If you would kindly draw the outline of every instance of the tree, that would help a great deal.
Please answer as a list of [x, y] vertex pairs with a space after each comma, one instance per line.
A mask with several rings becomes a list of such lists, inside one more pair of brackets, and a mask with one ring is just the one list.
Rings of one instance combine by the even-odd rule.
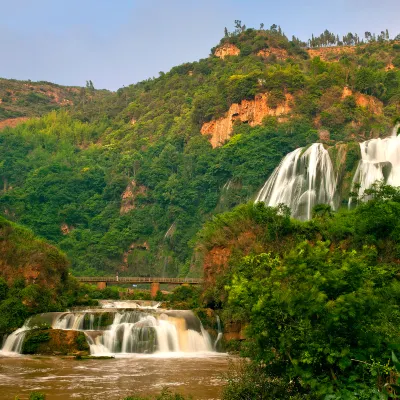
[[[365, 246], [359, 251], [352, 250], [344, 251], [328, 242], [303, 242], [283, 257], [267, 253], [245, 257], [237, 267], [231, 284], [228, 288], [230, 306], [249, 321], [248, 336], [255, 346], [253, 356], [264, 365], [265, 373], [272, 379], [282, 380], [287, 383], [294, 382], [321, 398], [334, 393], [344, 395], [356, 391], [365, 393], [366, 398], [382, 387], [385, 377], [382, 369], [391, 353], [391, 346], [400, 346], [400, 334], [396, 328], [400, 322], [400, 312], [396, 306], [400, 285], [396, 278], [396, 268], [377, 262], [377, 249], [373, 246]], [[371, 359], [375, 362], [373, 373], [368, 365]], [[382, 375], [377, 382], [375, 375]]]

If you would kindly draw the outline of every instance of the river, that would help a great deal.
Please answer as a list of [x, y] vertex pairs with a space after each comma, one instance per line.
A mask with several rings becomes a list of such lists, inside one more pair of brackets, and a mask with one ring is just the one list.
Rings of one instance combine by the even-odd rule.
[[4, 357], [0, 358], [0, 399], [13, 399], [18, 395], [23, 399], [27, 399], [30, 391], [39, 391], [45, 393], [48, 400], [84, 399], [89, 400], [117, 400], [134, 395], [149, 396], [159, 394], [164, 387], [168, 387], [174, 392], [186, 395], [192, 395], [193, 399], [219, 399], [224, 382], [223, 375], [227, 371], [231, 357], [224, 354], [215, 353], [214, 355], [207, 354], [187, 355], [178, 354], [165, 356], [156, 354], [150, 355], [131, 355], [127, 357], [120, 356], [113, 359], [105, 359], [79, 360], [55, 357], [38, 357], [30, 356]]

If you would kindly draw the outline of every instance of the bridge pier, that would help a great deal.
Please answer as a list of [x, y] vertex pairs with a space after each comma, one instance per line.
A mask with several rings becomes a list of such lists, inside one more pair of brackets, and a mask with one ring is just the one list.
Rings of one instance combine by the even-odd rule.
[[160, 283], [158, 282], [152, 282], [150, 286], [150, 293], [152, 298], [155, 298], [157, 294], [157, 293], [160, 289]]
[[102, 281], [98, 282], [97, 283], [97, 288], [100, 290], [102, 290], [106, 288], [107, 287], [107, 283]]

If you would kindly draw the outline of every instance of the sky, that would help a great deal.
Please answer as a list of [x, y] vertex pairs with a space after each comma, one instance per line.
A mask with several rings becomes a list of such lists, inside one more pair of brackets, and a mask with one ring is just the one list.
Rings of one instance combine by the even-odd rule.
[[326, 29], [341, 35], [350, 31], [363, 36], [365, 31], [377, 32], [388, 29], [392, 38], [400, 33], [400, 0], [317, 0], [108, 0], [0, 0], [0, 77], [37, 81], [42, 80], [65, 85], [84, 86], [87, 80], [91, 80], [96, 88], [113, 90], [159, 75], [160, 70], [166, 72], [173, 66], [207, 57], [211, 48], [218, 44], [226, 26], [230, 32], [234, 30], [234, 20], [238, 19], [248, 27], [258, 28], [262, 22], [266, 28], [274, 24], [280, 25], [287, 36], [295, 35], [306, 41], [313, 33], [318, 35]]

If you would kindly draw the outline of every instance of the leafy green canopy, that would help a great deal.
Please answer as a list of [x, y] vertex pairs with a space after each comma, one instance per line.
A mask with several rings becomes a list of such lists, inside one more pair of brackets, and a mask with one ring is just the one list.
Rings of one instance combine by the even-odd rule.
[[[391, 353], [400, 351], [400, 333], [398, 328], [400, 321], [400, 283], [398, 278], [400, 195], [399, 190], [381, 184], [367, 192], [373, 198], [350, 212], [333, 214], [324, 207], [318, 207], [314, 219], [307, 222], [290, 221], [284, 210], [248, 205], [249, 211], [241, 210], [242, 218], [235, 221], [241, 226], [250, 218], [257, 233], [258, 244], [250, 248], [250, 254], [240, 258], [240, 254], [232, 254], [228, 268], [224, 273], [224, 288], [215, 283], [222, 306], [225, 318], [242, 321], [247, 327], [247, 353], [256, 363], [255, 369], [248, 371], [250, 379], [256, 379], [259, 385], [275, 386], [275, 390], [287, 390], [287, 396], [293, 392], [334, 399], [383, 398], [382, 390], [392, 373]], [[219, 238], [219, 229], [233, 232], [235, 222], [228, 217], [238, 212], [238, 208], [208, 224], [202, 236], [203, 245], [210, 250], [216, 246], [223, 246], [224, 238], [218, 243], [213, 238]], [[243, 384], [243, 388], [242, 396], [250, 390]], [[269, 377], [264, 383], [259, 374]], [[237, 227], [238, 238], [242, 228]]]

